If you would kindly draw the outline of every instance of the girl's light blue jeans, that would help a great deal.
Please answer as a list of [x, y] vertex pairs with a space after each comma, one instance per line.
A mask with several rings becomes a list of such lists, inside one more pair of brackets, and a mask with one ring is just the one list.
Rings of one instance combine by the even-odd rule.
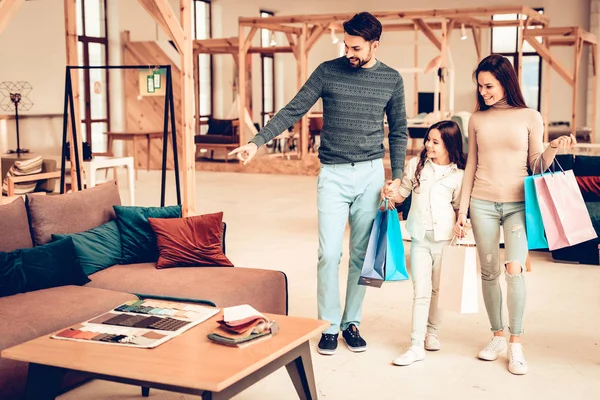
[[507, 302], [509, 318], [509, 329], [512, 335], [521, 335], [523, 331], [523, 319], [526, 297], [526, 291], [523, 273], [528, 251], [525, 223], [525, 209], [524, 202], [510, 202], [500, 203], [473, 198], [470, 200], [470, 217], [474, 236], [481, 266], [483, 296], [492, 331], [496, 332], [504, 329], [502, 314], [502, 293], [499, 281], [499, 277], [501, 272], [499, 256], [500, 225], [503, 227], [505, 246], [505, 265], [511, 262], [518, 262], [521, 266], [521, 271], [513, 276], [505, 270], [505, 277], [507, 284]]

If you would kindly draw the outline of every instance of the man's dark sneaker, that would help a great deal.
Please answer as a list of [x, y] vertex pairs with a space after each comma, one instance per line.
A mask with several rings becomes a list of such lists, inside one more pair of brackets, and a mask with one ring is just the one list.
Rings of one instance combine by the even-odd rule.
[[364, 352], [367, 348], [367, 344], [363, 338], [360, 335], [358, 328], [354, 324], [350, 324], [342, 333], [342, 335], [349, 349], [354, 352]]
[[326, 355], [331, 355], [335, 354], [337, 348], [338, 342], [338, 334], [328, 334], [324, 333], [321, 337], [320, 341], [319, 341], [317, 350], [319, 354]]

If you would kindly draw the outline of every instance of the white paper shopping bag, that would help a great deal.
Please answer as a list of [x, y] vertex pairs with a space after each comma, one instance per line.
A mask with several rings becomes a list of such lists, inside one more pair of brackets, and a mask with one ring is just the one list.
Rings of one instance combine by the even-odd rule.
[[448, 245], [444, 246], [442, 253], [439, 298], [438, 306], [442, 309], [452, 311], [464, 314], [479, 312], [479, 294], [481, 285], [480, 274], [477, 261], [476, 247], [452, 243]]

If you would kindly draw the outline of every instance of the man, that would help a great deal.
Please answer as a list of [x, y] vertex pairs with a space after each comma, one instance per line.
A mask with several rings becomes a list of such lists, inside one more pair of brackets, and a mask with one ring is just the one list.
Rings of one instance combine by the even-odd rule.
[[[323, 125], [319, 155], [322, 166], [318, 179], [318, 220], [319, 240], [318, 263], [318, 317], [332, 323], [322, 336], [317, 348], [320, 354], [331, 355], [336, 352], [340, 328], [349, 349], [355, 352], [365, 351], [367, 346], [358, 329], [366, 287], [358, 284], [372, 226], [380, 201], [380, 191], [384, 183], [384, 112], [387, 116], [389, 127], [389, 143], [393, 180], [385, 190], [397, 190], [402, 176], [406, 151], [407, 131], [403, 81], [399, 73], [379, 61], [375, 57], [382, 29], [381, 23], [369, 13], [363, 11], [344, 23], [345, 56], [322, 63], [313, 73], [294, 98], [247, 144], [232, 151], [245, 165], [253, 158], [258, 148], [291, 126], [310, 110], [319, 98], [323, 98]], [[350, 224], [350, 259], [344, 312], [341, 316], [338, 271], [345, 227], [348, 220]]]

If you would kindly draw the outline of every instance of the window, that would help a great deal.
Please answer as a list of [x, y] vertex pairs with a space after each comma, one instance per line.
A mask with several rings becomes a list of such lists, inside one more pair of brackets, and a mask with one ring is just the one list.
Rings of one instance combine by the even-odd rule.
[[[79, 81], [81, 116], [82, 127], [81, 131], [82, 139], [90, 144], [92, 152], [107, 152], [107, 142], [105, 132], [110, 129], [109, 86], [109, 70], [93, 69], [95, 70], [79, 70]], [[76, 0], [79, 66], [108, 66], [108, 44], [107, 33], [106, 0]]]
[[[212, 56], [209, 54], [198, 54], [198, 74], [196, 77], [199, 87], [199, 110], [197, 110], [201, 118], [206, 118], [212, 116], [213, 104], [212, 77]], [[210, 0], [194, 0], [193, 4], [194, 34], [194, 39], [207, 39], [211, 37], [211, 5]]]
[[[540, 108], [540, 93], [542, 65], [542, 59], [528, 42], [523, 42], [522, 72], [521, 87], [525, 101], [528, 107], [539, 110]], [[514, 67], [518, 70], [518, 27], [509, 26], [492, 28], [491, 41], [491, 52], [505, 56], [510, 60]], [[518, 14], [501, 14], [493, 16], [493, 20], [498, 21], [517, 20]], [[537, 9], [538, 12], [543, 14], [543, 10]]]
[[[262, 91], [262, 110], [261, 114], [263, 127], [267, 123], [274, 114], [275, 100], [274, 71], [274, 54], [261, 54]], [[268, 47], [276, 45], [274, 32], [267, 29], [261, 29], [261, 47]], [[273, 12], [261, 10], [259, 15], [263, 18], [267, 18], [273, 16]]]

